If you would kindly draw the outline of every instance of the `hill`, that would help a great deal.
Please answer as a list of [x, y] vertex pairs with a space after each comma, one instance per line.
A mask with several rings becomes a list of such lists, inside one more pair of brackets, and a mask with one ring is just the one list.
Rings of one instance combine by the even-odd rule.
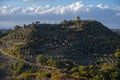
[[[27, 70], [24, 66], [24, 68], [20, 68], [19, 74], [15, 75], [17, 76], [23, 73], [24, 72], [29, 72], [28, 69], [30, 67], [30, 69], [32, 73], [37, 72], [47, 72], [47, 68], [48, 69], [51, 71], [55, 70], [61, 70], [59, 71], [70, 73], [71, 70], [75, 67], [77, 67], [81, 65], [83, 66], [87, 66], [96, 64], [95, 59], [94, 58], [96, 54], [101, 57], [101, 55], [113, 55], [116, 50], [119, 49], [120, 49], [120, 36], [117, 34], [113, 32], [105, 26], [99, 22], [94, 20], [80, 20], [78, 16], [75, 20], [71, 20], [69, 21], [65, 20], [58, 24], [41, 24], [38, 21], [35, 23], [30, 24], [21, 26], [17, 25], [14, 30], [9, 31], [7, 34], [0, 39], [0, 45], [1, 50], [2, 50], [8, 54], [15, 57], [19, 60], [22, 60], [25, 66], [27, 65]], [[44, 67], [42, 71], [40, 67], [40, 71], [37, 67], [31, 67], [32, 66], [38, 65]], [[35, 68], [35, 70], [31, 70], [31, 69]], [[98, 62], [101, 64], [104, 64], [100, 62]], [[28, 63], [30, 64], [28, 66], [27, 62]]]
[[11, 29], [0, 29], [0, 31], [5, 32], [9, 31]]
[[11, 30], [5, 29], [0, 29], [0, 38], [7, 35], [7, 33]]
[[65, 21], [59, 24], [43, 24], [35, 23], [28, 25], [24, 25], [24, 27], [16, 26], [15, 30], [11, 31], [8, 35], [3, 38], [1, 42], [2, 42], [2, 48], [6, 50], [8, 53], [11, 52], [11, 55], [14, 55], [18, 57], [21, 57], [25, 59], [31, 61], [30, 56], [34, 56], [32, 61], [34, 61], [37, 55], [41, 55], [40, 54], [51, 57], [58, 60], [59, 59], [69, 59], [78, 63], [78, 64], [82, 64], [87, 65], [91, 56], [93, 56], [95, 53], [100, 54], [111, 54], [115, 52], [115, 50], [119, 48], [120, 46], [120, 36], [114, 33], [109, 29], [100, 23], [96, 21], [88, 20], [84, 21], [80, 20], [81, 21], [74, 20], [72, 21]]
[[112, 29], [112, 31], [118, 33], [120, 36], [120, 29]]

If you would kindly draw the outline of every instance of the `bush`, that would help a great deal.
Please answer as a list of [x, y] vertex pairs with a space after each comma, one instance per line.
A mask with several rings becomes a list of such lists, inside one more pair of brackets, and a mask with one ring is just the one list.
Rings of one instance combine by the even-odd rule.
[[6, 77], [5, 70], [4, 69], [0, 69], [0, 78], [4, 77], [5, 75]]
[[40, 78], [48, 77], [46, 78], [51, 78], [52, 74], [51, 76], [51, 73], [39, 73], [37, 77], [37, 78], [41, 79]]
[[38, 55], [36, 58], [36, 62], [41, 64], [42, 65], [47, 65], [47, 60], [48, 60], [46, 56], [42, 55]]
[[115, 52], [114, 55], [116, 58], [120, 58], [120, 52]]
[[31, 74], [33, 73], [23, 73], [18, 77], [26, 80], [30, 79], [31, 80], [34, 78], [36, 78]]

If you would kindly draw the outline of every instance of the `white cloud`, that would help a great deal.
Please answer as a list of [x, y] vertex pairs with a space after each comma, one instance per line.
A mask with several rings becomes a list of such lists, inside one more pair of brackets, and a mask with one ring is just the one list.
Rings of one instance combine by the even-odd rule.
[[116, 11], [120, 11], [120, 6], [116, 6], [112, 9]]
[[[38, 6], [34, 6], [23, 9], [24, 12], [26, 12], [26, 15], [29, 11], [29, 14], [45, 14], [49, 13], [56, 14], [64, 14], [68, 12], [76, 12], [83, 9], [81, 8], [85, 8], [84, 7], [84, 4], [81, 2], [77, 2], [70, 5], [64, 6], [58, 5], [60, 6], [53, 7], [48, 5], [44, 7]], [[85, 10], [86, 9], [84, 9], [84, 10]], [[87, 9], [86, 10], [87, 12]]]
[[120, 13], [115, 14], [118, 16], [120, 16]]
[[[108, 9], [116, 12], [116, 15], [119, 16], [120, 8], [120, 6], [110, 6], [101, 4], [95, 5], [97, 6], [91, 5], [86, 5], [84, 4], [80, 1], [73, 3], [69, 5], [63, 6], [59, 5], [54, 7], [54, 6], [47, 5], [43, 7], [43, 6], [34, 5], [29, 7], [20, 7], [12, 5], [8, 5], [0, 6], [0, 15], [9, 15], [7, 14], [12, 15], [16, 14], [27, 15], [34, 15], [32, 14], [37, 15], [42, 15], [51, 14], [62, 15], [70, 13], [76, 14], [82, 12], [89, 12], [95, 8], [96, 7], [98, 9], [104, 9], [102, 10], [106, 9], [104, 10]], [[23, 0], [26, 1], [33, 1], [31, 0]]]
[[96, 7], [102, 9], [106, 9], [109, 10], [107, 9], [114, 11], [112, 12], [116, 12], [116, 15], [119, 16], [120, 16], [120, 6], [111, 6], [100, 4], [96, 5]]
[[108, 5], [98, 4], [96, 7], [103, 9], [107, 9], [110, 8]]
[[0, 7], [0, 14], [6, 15], [4, 14], [10, 14], [17, 13], [20, 9], [20, 7], [18, 7], [10, 5], [7, 5]]
[[96, 5], [97, 8], [103, 9], [107, 9], [115, 11], [120, 11], [120, 6], [114, 6], [110, 5], [112, 6], [101, 4]]
[[75, 3], [74, 3], [70, 5], [65, 7], [66, 9], [70, 9], [72, 11], [73, 10], [75, 12], [84, 7], [84, 3], [83, 5], [82, 2], [77, 2]]
[[[77, 16], [81, 16], [82, 19], [92, 19], [99, 20], [101, 23], [102, 21], [109, 26], [111, 26], [111, 29], [114, 25], [115, 26], [119, 27], [120, 23], [119, 24], [120, 18], [120, 6], [110, 6], [101, 4], [95, 5], [86, 5], [84, 4], [80, 1], [67, 5], [63, 6], [64, 5], [52, 6], [48, 5], [44, 6], [35, 5], [27, 7], [17, 6], [12, 5], [8, 5], [0, 6], [0, 25], [1, 23], [0, 29], [2, 25], [3, 26], [12, 26], [19, 24], [30, 23], [34, 21], [42, 21], [43, 23], [46, 22], [51, 23], [58, 22], [66, 18], [67, 19], [72, 19]], [[24, 0], [24, 1], [28, 1], [28, 0]], [[29, 1], [33, 1], [31, 0], [29, 0]], [[36, 0], [38, 1], [40, 0]], [[17, 21], [19, 22], [16, 22]]]
[[[62, 5], [56, 6], [57, 7], [46, 5], [48, 6], [43, 7], [35, 5], [33, 6], [22, 8], [24, 7], [10, 6], [12, 5], [4, 6], [0, 7], [0, 14], [29, 14], [27, 15], [34, 14], [41, 14], [39, 15], [46, 14], [59, 14], [57, 15], [62, 14], [64, 14], [69, 12], [70, 13], [75, 13], [79, 11], [86, 11], [87, 12], [91, 10], [89, 9], [93, 7], [90, 5], [87, 6], [85, 5], [80, 1], [78, 1], [78, 2], [70, 4], [71, 5], [61, 6]], [[25, 0], [23, 1], [27, 1], [29, 0]]]

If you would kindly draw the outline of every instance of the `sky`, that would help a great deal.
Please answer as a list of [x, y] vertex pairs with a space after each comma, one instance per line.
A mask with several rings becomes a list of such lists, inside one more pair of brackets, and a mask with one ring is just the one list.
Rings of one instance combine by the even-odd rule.
[[40, 21], [42, 23], [58, 23], [65, 19], [67, 20], [74, 19], [78, 16], [83, 20], [96, 20], [100, 22], [109, 28], [114, 29], [120, 29], [120, 0], [0, 0], [0, 29], [7, 29], [14, 28], [14, 26], [18, 25], [29, 24], [36, 21]]

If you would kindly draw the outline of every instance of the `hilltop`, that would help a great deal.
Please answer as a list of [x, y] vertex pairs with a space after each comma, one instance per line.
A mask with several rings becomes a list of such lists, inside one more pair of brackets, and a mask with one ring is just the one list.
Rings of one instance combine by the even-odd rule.
[[[1, 50], [2, 50], [10, 55], [11, 55], [17, 58], [18, 59], [23, 60], [24, 63], [28, 65], [27, 63], [29, 63], [29, 66], [31, 66], [30, 64], [36, 65], [39, 64], [42, 66], [45, 66], [52, 70], [53, 69], [59, 70], [64, 72], [68, 72], [74, 67], [76, 67], [81, 65], [85, 66], [92, 65], [96, 62], [91, 63], [90, 61], [93, 61], [93, 59], [96, 55], [99, 56], [106, 54], [107, 55], [113, 55], [116, 50], [119, 49], [120, 49], [120, 36], [117, 34], [113, 32], [101, 23], [97, 21], [93, 20], [82, 20], [78, 17], [74, 20], [65, 20], [58, 24], [43, 24], [38, 21], [31, 24], [20, 26], [19, 25], [15, 26], [14, 30], [9, 31], [9, 32], [0, 39], [0, 45]], [[36, 68], [34, 72], [39, 72], [38, 68]], [[23, 73], [23, 69], [18, 75], [22, 73]], [[25, 72], [27, 70], [26, 68]], [[43, 71], [42, 69], [41, 72]]]

